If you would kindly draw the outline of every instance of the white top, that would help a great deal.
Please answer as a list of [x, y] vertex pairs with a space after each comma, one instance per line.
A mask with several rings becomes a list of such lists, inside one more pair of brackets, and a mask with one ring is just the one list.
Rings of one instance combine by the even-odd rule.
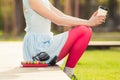
[[[24, 14], [26, 22], [26, 26], [25, 31], [28, 32], [35, 32], [46, 33], [50, 33], [51, 31], [51, 21], [41, 16], [39, 16], [41, 15], [37, 13], [30, 8], [28, 0], [23, 0], [24, 7], [27, 9], [25, 10]], [[40, 0], [49, 10], [50, 8], [49, 4], [50, 4], [48, 0]]]

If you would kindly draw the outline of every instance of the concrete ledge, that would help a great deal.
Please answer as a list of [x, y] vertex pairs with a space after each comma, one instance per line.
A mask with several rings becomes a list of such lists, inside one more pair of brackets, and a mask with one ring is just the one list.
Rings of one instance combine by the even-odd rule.
[[90, 41], [89, 46], [92, 47], [120, 47], [120, 41]]
[[70, 78], [61, 70], [60, 69], [58, 66], [53, 66], [55, 67], [50, 67], [42, 68], [44, 67], [38, 68], [27, 68], [15, 67], [12, 69], [6, 71], [0, 72], [0, 80], [70, 80]]
[[50, 67], [43, 67], [25, 68], [19, 67], [21, 66], [20, 64], [22, 60], [22, 42], [0, 42], [0, 80], [70, 80], [70, 79], [58, 66]]

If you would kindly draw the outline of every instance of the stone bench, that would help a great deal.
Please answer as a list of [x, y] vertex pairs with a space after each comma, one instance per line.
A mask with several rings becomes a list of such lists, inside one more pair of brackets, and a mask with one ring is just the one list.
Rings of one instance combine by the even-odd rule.
[[103, 48], [116, 47], [120, 47], [120, 41], [90, 41], [89, 45], [88, 46], [90, 47]]
[[39, 67], [25, 68], [21, 67], [21, 63], [20, 65], [22, 58], [22, 42], [0, 42], [0, 80], [70, 80], [70, 79], [58, 66], [48, 67]]
[[53, 66], [55, 67], [45, 67], [37, 68], [39, 67], [34, 68], [36, 67], [32, 68], [28, 68], [14, 67], [10, 68], [12, 67], [8, 67], [8, 70], [7, 70], [0, 72], [0, 80], [70, 80], [70, 78], [57, 66]]

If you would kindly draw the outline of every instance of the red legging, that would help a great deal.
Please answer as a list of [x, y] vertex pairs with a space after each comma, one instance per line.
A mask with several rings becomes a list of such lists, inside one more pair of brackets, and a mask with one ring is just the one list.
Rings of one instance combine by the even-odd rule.
[[66, 67], [74, 68], [78, 61], [82, 55], [83, 53], [86, 49], [90, 40], [92, 33], [92, 31], [90, 27], [86, 26], [77, 26], [77, 27], [72, 29], [69, 31], [69, 35], [67, 40], [59, 55], [58, 60], [59, 61], [64, 58], [68, 53], [69, 55], [66, 63]]

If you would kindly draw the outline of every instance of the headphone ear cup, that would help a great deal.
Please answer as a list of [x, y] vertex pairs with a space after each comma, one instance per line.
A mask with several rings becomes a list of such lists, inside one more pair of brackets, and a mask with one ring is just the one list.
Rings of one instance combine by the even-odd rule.
[[51, 57], [45, 52], [41, 52], [38, 56], [39, 60], [41, 61], [45, 61], [49, 59]]
[[49, 63], [50, 66], [54, 66], [56, 64], [58, 57], [56, 55]]

